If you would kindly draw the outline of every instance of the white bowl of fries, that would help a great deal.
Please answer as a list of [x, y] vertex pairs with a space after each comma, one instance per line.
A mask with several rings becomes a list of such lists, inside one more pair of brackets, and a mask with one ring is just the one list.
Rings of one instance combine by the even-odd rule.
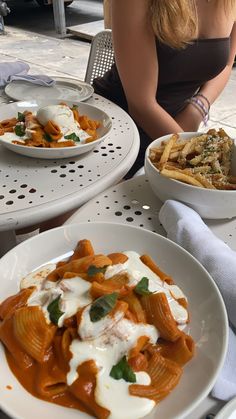
[[188, 205], [198, 212], [202, 218], [215, 219], [232, 218], [236, 216], [236, 145], [234, 140], [229, 137], [221, 128], [218, 132], [215, 130], [210, 130], [205, 134], [197, 132], [188, 132], [160, 137], [152, 142], [146, 150], [145, 161], [145, 172], [153, 191], [162, 202], [168, 199], [174, 199], [182, 202]]

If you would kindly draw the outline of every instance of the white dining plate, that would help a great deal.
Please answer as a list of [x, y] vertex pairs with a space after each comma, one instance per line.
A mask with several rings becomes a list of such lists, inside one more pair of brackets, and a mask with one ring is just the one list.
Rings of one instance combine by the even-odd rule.
[[[0, 300], [4, 300], [8, 296], [17, 292], [20, 280], [26, 274], [47, 263], [60, 260], [71, 254], [78, 241], [85, 238], [90, 239], [96, 252], [105, 254], [129, 250], [133, 250], [141, 254], [149, 254], [167, 274], [171, 275], [188, 298], [191, 321], [185, 331], [192, 336], [196, 344], [196, 356], [185, 366], [180, 382], [170, 395], [157, 405], [145, 419], [177, 419], [182, 418], [195, 408], [210, 391], [222, 366], [225, 357], [228, 335], [228, 328], [226, 310], [221, 296], [213, 280], [199, 262], [179, 246], [167, 239], [152, 232], [139, 228], [120, 224], [106, 223], [82, 223], [57, 228], [46, 232], [24, 242], [13, 249], [0, 260], [0, 276], [1, 280], [0, 295]], [[92, 417], [82, 412], [66, 408], [39, 400], [27, 392], [18, 382], [10, 370], [6, 361], [3, 347], [0, 344], [0, 363], [1, 367], [0, 382], [0, 407], [14, 419], [32, 419], [32, 414], [35, 419], [50, 419], [58, 417], [62, 419], [88, 419]]]
[[62, 77], [53, 77], [56, 82], [54, 86], [48, 87], [34, 84], [27, 81], [19, 80], [10, 82], [5, 88], [5, 92], [8, 96], [14, 100], [43, 100], [48, 97], [55, 100], [65, 100], [82, 101], [86, 100], [91, 97], [94, 92], [93, 87], [89, 84], [85, 82], [79, 80]]
[[215, 419], [236, 419], [236, 397], [235, 397], [227, 403], [220, 411], [215, 417]]
[[[90, 118], [101, 122], [101, 126], [97, 129], [98, 139], [90, 143], [82, 143], [75, 146], [56, 148], [51, 148], [31, 147], [12, 143], [9, 139], [4, 139], [4, 136], [0, 136], [0, 144], [9, 149], [19, 154], [30, 157], [45, 159], [66, 158], [76, 156], [90, 151], [106, 138], [110, 132], [112, 127], [112, 122], [107, 113], [96, 107], [83, 102], [69, 101], [65, 102], [70, 106], [77, 105], [80, 115], [86, 115]], [[18, 112], [22, 113], [26, 110], [36, 113], [39, 108], [60, 103], [60, 101], [48, 99], [43, 101], [31, 101], [17, 102], [0, 106], [0, 121], [9, 118], [17, 117]]]

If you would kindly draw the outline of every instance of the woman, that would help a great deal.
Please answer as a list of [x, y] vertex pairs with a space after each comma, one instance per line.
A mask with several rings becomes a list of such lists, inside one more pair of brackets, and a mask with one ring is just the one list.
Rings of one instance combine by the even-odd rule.
[[134, 174], [143, 164], [145, 150], [150, 141], [162, 135], [175, 132], [190, 131], [196, 131], [202, 121], [207, 121], [210, 106], [220, 94], [228, 81], [236, 52], [236, 0], [112, 0], [111, 7], [113, 39], [116, 65], [102, 78], [98, 78], [94, 82], [95, 91], [115, 102], [127, 110], [140, 128], [141, 144], [139, 155], [129, 175]]

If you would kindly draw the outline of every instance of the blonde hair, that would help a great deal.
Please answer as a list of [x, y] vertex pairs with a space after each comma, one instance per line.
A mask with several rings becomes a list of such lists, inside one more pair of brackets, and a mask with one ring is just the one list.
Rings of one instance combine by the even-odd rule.
[[[150, 5], [151, 21], [154, 32], [160, 41], [174, 48], [183, 48], [192, 40], [197, 37], [198, 29], [198, 21], [195, 0], [150, 0]], [[217, 6], [224, 6], [226, 14], [233, 10], [235, 10], [236, 0], [214, 0]]]

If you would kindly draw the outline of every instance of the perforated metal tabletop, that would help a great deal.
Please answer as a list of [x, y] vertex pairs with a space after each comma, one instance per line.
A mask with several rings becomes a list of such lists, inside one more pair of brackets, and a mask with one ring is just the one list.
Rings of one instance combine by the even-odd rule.
[[128, 114], [118, 106], [104, 98], [95, 94], [87, 102], [104, 110], [112, 119], [112, 130], [110, 135], [92, 151], [77, 157], [57, 160], [43, 160], [18, 155], [0, 146], [0, 233], [28, 226], [44, 221], [78, 207], [111, 185], [121, 180], [135, 161], [139, 148], [139, 135], [135, 124]]

